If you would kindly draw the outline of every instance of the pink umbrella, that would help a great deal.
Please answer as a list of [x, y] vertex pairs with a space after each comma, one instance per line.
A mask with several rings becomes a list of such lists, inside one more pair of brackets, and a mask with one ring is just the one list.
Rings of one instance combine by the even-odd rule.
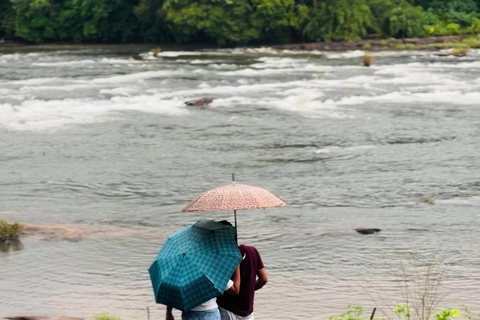
[[183, 212], [206, 211], [222, 211], [233, 210], [235, 219], [235, 228], [237, 229], [236, 210], [254, 209], [285, 206], [287, 205], [284, 201], [268, 191], [262, 188], [232, 182], [231, 184], [215, 188], [207, 191], [201, 194], [182, 210]]

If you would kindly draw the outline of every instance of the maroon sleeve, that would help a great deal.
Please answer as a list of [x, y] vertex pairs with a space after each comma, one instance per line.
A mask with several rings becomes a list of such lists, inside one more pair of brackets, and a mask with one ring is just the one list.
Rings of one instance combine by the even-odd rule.
[[255, 247], [255, 250], [257, 258], [257, 271], [264, 268], [264, 265], [260, 255], [257, 249]]

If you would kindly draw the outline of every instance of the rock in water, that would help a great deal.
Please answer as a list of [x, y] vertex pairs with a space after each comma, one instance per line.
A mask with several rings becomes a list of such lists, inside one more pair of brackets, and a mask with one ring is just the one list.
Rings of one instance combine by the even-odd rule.
[[363, 234], [371, 234], [382, 231], [380, 230], [382, 229], [374, 228], [366, 228], [360, 227], [355, 229], [358, 233]]
[[213, 98], [205, 98], [207, 97], [203, 98], [187, 101], [184, 103], [188, 106], [202, 106], [210, 104], [213, 100]]

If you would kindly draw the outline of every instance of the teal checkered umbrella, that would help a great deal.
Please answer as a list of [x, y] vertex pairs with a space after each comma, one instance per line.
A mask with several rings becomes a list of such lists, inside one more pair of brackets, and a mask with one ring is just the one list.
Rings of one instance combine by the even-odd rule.
[[209, 220], [201, 220], [194, 224], [169, 236], [165, 244], [149, 269], [156, 302], [184, 311], [188, 311], [202, 303], [222, 294], [230, 278], [241, 260], [241, 255], [235, 241], [235, 229], [231, 226]]

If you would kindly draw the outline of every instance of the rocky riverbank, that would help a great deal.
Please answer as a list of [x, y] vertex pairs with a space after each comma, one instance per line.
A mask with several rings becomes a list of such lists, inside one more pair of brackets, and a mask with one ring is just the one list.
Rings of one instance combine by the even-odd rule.
[[330, 51], [366, 50], [371, 51], [398, 50], [433, 50], [453, 48], [480, 48], [480, 35], [466, 36], [454, 35], [456, 36], [430, 37], [426, 38], [388, 39], [365, 39], [358, 41], [326, 42], [305, 43], [278, 45], [271, 46], [271, 48], [279, 50], [307, 50]]

